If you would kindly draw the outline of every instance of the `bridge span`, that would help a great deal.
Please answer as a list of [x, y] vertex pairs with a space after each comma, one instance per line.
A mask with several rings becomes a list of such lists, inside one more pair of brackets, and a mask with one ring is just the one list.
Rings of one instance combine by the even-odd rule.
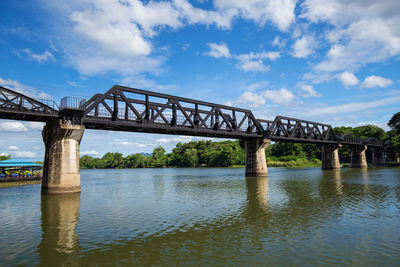
[[46, 123], [42, 132], [45, 148], [44, 169], [42, 187], [42, 193], [65, 193], [80, 192], [79, 145], [85, 129], [124, 131], [226, 138], [239, 139], [242, 147], [246, 152], [246, 176], [267, 176], [268, 172], [265, 156], [265, 150], [272, 141], [280, 141], [302, 143], [311, 143], [321, 145], [322, 158], [322, 169], [340, 169], [338, 151], [342, 145], [349, 145], [351, 149], [351, 167], [367, 168], [367, 164], [365, 152], [367, 148], [371, 148], [373, 152], [373, 165], [385, 165], [385, 153], [390, 144], [382, 142], [376, 138], [362, 139], [351, 135], [335, 136], [331, 125], [305, 120], [281, 116], [277, 116], [273, 121], [256, 118], [250, 110], [148, 91], [116, 85], [103, 94], [96, 94], [88, 100], [72, 97], [64, 97], [59, 107], [55, 102], [38, 100], [0, 86], [0, 119], [6, 119], [30, 121], [40, 121]]

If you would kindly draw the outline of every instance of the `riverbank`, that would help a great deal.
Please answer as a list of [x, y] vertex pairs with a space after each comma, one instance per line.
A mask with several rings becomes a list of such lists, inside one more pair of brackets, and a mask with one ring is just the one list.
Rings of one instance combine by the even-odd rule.
[[41, 180], [27, 180], [23, 181], [19, 181], [5, 182], [0, 183], [0, 188], [6, 188], [10, 187], [21, 186], [35, 184], [40, 184], [41, 182]]

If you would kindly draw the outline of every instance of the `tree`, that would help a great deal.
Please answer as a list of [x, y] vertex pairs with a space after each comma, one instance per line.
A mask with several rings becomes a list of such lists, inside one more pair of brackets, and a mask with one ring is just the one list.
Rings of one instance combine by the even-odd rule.
[[167, 158], [165, 154], [165, 149], [160, 146], [159, 146], [155, 148], [154, 148], [152, 156], [151, 165], [151, 167], [166, 167], [167, 165]]
[[187, 161], [188, 166], [192, 167], [196, 167], [198, 162], [197, 150], [195, 149], [187, 149], [184, 154], [186, 163]]
[[11, 156], [9, 154], [1, 153], [0, 157], [0, 161], [11, 159]]
[[388, 123], [388, 126], [393, 130], [397, 131], [398, 134], [400, 134], [400, 112], [398, 112], [394, 114], [391, 118]]

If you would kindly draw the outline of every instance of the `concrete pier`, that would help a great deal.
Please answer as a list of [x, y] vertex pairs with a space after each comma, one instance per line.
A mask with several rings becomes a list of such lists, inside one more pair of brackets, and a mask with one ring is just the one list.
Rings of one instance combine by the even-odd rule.
[[367, 168], [368, 166], [367, 162], [366, 157], [365, 151], [367, 150], [367, 146], [365, 145], [352, 145], [351, 148], [351, 167], [354, 168]]
[[333, 169], [336, 170], [340, 169], [340, 164], [338, 151], [341, 147], [343, 145], [339, 144], [340, 145], [334, 144], [324, 144], [326, 145], [322, 145], [321, 151], [322, 169], [325, 170]]
[[82, 125], [72, 125], [69, 123], [64, 123], [60, 120], [52, 120], [54, 121], [47, 122], [43, 129], [42, 134], [43, 140], [45, 144], [45, 152], [42, 187], [42, 194], [53, 194], [76, 193], [81, 191], [80, 180], [79, 151], [79, 145], [84, 132], [85, 127]]
[[249, 177], [253, 177], [266, 176], [269, 174], [268, 173], [265, 155], [265, 150], [272, 141], [269, 139], [256, 138], [252, 139], [247, 139], [241, 140], [240, 144], [241, 144], [242, 148], [246, 151], [246, 160], [245, 175]]
[[372, 164], [375, 165], [384, 165], [386, 164], [385, 153], [384, 148], [382, 147], [374, 147], [372, 151]]

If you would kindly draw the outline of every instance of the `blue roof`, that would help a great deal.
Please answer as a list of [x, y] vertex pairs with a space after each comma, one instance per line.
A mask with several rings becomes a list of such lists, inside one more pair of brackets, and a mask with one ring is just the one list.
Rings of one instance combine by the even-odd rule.
[[6, 160], [0, 161], [0, 167], [29, 167], [42, 166], [42, 164], [40, 164], [32, 162], [19, 159], [10, 159]]

